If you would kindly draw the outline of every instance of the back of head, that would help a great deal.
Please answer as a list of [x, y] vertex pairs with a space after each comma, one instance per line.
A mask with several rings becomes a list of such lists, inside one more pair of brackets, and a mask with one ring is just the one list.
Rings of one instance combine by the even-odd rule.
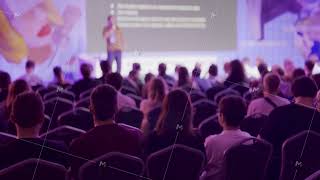
[[82, 65], [81, 63], [80, 70], [80, 71], [84, 79], [89, 79], [91, 77], [92, 67], [90, 64], [84, 63]]
[[0, 72], [0, 89], [8, 89], [11, 82], [11, 78], [9, 74], [7, 72], [1, 71]]
[[148, 82], [149, 82], [155, 77], [154, 74], [150, 73], [148, 73], [146, 74], [144, 80], [146, 85]]
[[312, 73], [312, 72], [314, 68], [315, 64], [312, 60], [308, 60], [306, 61], [305, 62], [305, 67], [308, 72]]
[[141, 65], [138, 63], [133, 63], [132, 66], [132, 70], [136, 71], [140, 71], [141, 69]]
[[239, 127], [239, 126], [241, 122], [244, 118], [246, 114], [246, 105], [244, 100], [243, 99], [243, 98], [236, 96], [227, 96], [222, 99], [219, 104], [219, 112], [224, 118], [224, 122], [225, 122], [227, 126], [232, 127]]
[[292, 74], [292, 79], [294, 80], [300, 77], [302, 77], [306, 75], [304, 70], [301, 68], [298, 68], [294, 69], [294, 70]]
[[297, 77], [299, 78], [295, 79], [292, 85], [291, 90], [295, 98], [296, 97], [305, 97], [314, 98], [316, 95], [318, 89], [316, 83], [311, 78], [304, 76], [300, 77]]
[[192, 72], [192, 77], [200, 77], [201, 71], [202, 70], [198, 67], [195, 67]]
[[111, 72], [111, 66], [109, 62], [104, 60], [102, 61], [100, 61], [100, 67], [103, 74], [107, 74]]
[[263, 86], [265, 91], [272, 94], [277, 93], [279, 89], [280, 83], [280, 77], [276, 74], [272, 73], [268, 73], [264, 76], [263, 81]]
[[236, 83], [242, 82], [244, 81], [246, 77], [245, 78], [245, 73], [244, 68], [241, 62], [237, 59], [230, 62], [230, 73], [228, 79], [230, 81]]
[[29, 91], [31, 90], [29, 89], [31, 89], [26, 81], [21, 79], [17, 79], [19, 80], [14, 81], [10, 86], [7, 99], [6, 101], [6, 105], [9, 109], [16, 96], [24, 92]]
[[158, 67], [158, 72], [160, 76], [163, 75], [167, 74], [166, 73], [166, 64], [162, 63], [160, 63]]
[[148, 94], [151, 99], [157, 101], [161, 102], [165, 96], [166, 92], [166, 85], [163, 79], [161, 78], [156, 78], [152, 79], [150, 84], [149, 86], [149, 90]]
[[188, 83], [189, 83], [189, 73], [187, 68], [183, 66], [179, 68], [178, 75], [178, 86], [182, 86]]
[[28, 60], [26, 63], [25, 68], [27, 70], [31, 70], [35, 68], [35, 64], [32, 60]]
[[95, 88], [91, 94], [90, 99], [90, 108], [96, 120], [103, 121], [109, 120], [113, 119], [118, 109], [117, 108], [117, 92], [112, 86], [108, 85], [100, 85]]
[[106, 82], [108, 84], [112, 86], [117, 90], [120, 90], [122, 85], [123, 78], [122, 78], [121, 74], [114, 72], [116, 73], [111, 73], [107, 75]]
[[44, 106], [41, 98], [40, 95], [34, 92], [25, 92], [23, 93], [18, 95], [14, 101], [12, 106], [11, 119], [17, 125], [22, 128], [31, 128], [36, 126], [42, 123], [44, 118]]
[[187, 93], [183, 90], [179, 89], [176, 89], [168, 93], [164, 100], [161, 113], [158, 121], [156, 130], [159, 134], [163, 133], [168, 130], [175, 130], [175, 129], [177, 125], [178, 124], [183, 126], [183, 131], [189, 133], [193, 132], [192, 131], [192, 110], [191, 101]]
[[260, 63], [258, 66], [258, 70], [262, 78], [267, 72], [268, 74], [268, 66], [264, 63]]
[[212, 64], [209, 68], [209, 74], [214, 77], [218, 75], [218, 67], [214, 64]]
[[62, 70], [60, 66], [57, 66], [53, 68], [53, 72], [55, 77], [58, 78], [60, 78], [62, 75]]

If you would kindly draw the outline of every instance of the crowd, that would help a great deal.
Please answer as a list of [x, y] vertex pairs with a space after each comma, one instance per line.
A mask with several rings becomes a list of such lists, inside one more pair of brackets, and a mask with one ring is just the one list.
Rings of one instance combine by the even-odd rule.
[[[88, 160], [96, 158], [110, 152], [120, 152], [135, 156], [145, 160], [150, 155], [173, 144], [181, 144], [198, 150], [204, 154], [206, 158], [205, 166], [198, 178], [205, 180], [224, 179], [224, 153], [231, 147], [248, 138], [255, 137], [273, 145], [273, 153], [266, 175], [266, 179], [278, 179], [281, 167], [281, 152], [283, 143], [290, 137], [304, 130], [311, 130], [320, 133], [320, 121], [319, 104], [320, 98], [317, 94], [320, 83], [320, 75], [312, 73], [314, 65], [312, 61], [305, 61], [305, 68], [295, 68], [291, 61], [285, 61], [283, 68], [277, 65], [269, 69], [265, 63], [260, 62], [257, 68], [260, 74], [258, 79], [247, 78], [243, 63], [239, 60], [233, 60], [225, 64], [224, 70], [227, 75], [223, 82], [218, 76], [218, 67], [212, 64], [208, 70], [208, 77], [201, 77], [201, 68], [197, 65], [191, 72], [184, 66], [176, 66], [176, 76], [169, 76], [166, 71], [166, 64], [162, 63], [158, 65], [158, 74], [147, 73], [142, 81], [140, 71], [141, 65], [135, 62], [128, 76], [124, 78], [121, 74], [113, 72], [110, 65], [107, 61], [101, 61], [100, 66], [103, 73], [100, 78], [92, 77], [92, 66], [88, 64], [81, 64], [80, 69], [82, 78], [72, 84], [65, 79], [61, 66], [53, 68], [54, 80], [44, 87], [42, 79], [34, 74], [35, 64], [31, 61], [26, 62], [26, 74], [12, 82], [9, 73], [0, 71], [0, 131], [13, 135], [18, 138], [6, 144], [0, 144], [0, 170], [29, 158], [39, 158], [60, 164], [70, 169], [70, 176], [77, 180], [80, 167]], [[40, 138], [42, 132], [59, 127], [59, 123], [50, 123], [46, 130], [42, 131], [46, 116], [50, 118], [54, 114], [48, 114], [46, 108], [48, 93], [55, 93], [54, 99], [64, 98], [61, 94], [71, 94], [71, 100], [75, 108], [80, 107], [81, 102], [88, 102], [83, 107], [88, 108], [92, 116], [93, 125], [83, 128], [87, 132], [75, 138], [68, 144], [63, 141]], [[201, 128], [208, 118], [213, 118], [221, 129], [217, 132], [205, 135], [201, 132]], [[266, 120], [252, 132], [244, 127], [242, 122], [251, 117], [257, 117], [257, 114]], [[130, 124], [132, 116], [128, 116], [119, 123], [119, 114], [129, 109], [134, 110], [141, 114], [140, 122]], [[210, 108], [199, 115], [201, 103], [206, 105]], [[193, 122], [196, 117], [199, 122]]]

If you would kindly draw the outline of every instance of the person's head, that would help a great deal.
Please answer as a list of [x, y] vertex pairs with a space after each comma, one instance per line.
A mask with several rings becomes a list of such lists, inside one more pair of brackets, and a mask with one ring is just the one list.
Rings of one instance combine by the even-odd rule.
[[244, 81], [245, 81], [246, 76], [245, 73], [243, 65], [238, 59], [236, 59], [230, 62], [230, 72], [228, 78], [228, 80], [234, 83], [240, 83]]
[[179, 88], [181, 86], [188, 85], [190, 83], [190, 79], [188, 69], [186, 67], [182, 66], [179, 68], [178, 75], [178, 84]]
[[16, 125], [18, 137], [20, 134], [27, 133], [23, 131], [26, 131], [30, 129], [38, 135], [42, 124], [44, 119], [44, 105], [40, 96], [40, 95], [34, 92], [25, 92], [20, 94], [15, 98], [15, 99], [13, 103], [12, 108], [10, 119], [15, 125]]
[[291, 77], [293, 72], [295, 68], [295, 66], [292, 60], [290, 59], [285, 59], [284, 62], [284, 67], [285, 75], [289, 77]]
[[215, 77], [218, 75], [218, 68], [215, 64], [211, 64], [213, 65], [210, 65], [209, 70], [210, 71], [208, 71], [210, 76]]
[[91, 77], [92, 67], [90, 64], [84, 63], [82, 65], [81, 63], [80, 70], [81, 74], [84, 80], [85, 79], [89, 79]]
[[109, 15], [107, 18], [107, 23], [110, 27], [111, 26], [115, 25], [115, 17], [113, 15]]
[[236, 96], [226, 96], [220, 101], [219, 106], [219, 122], [221, 126], [225, 129], [238, 129], [242, 120], [243, 120], [246, 114], [246, 105], [244, 100], [243, 99], [243, 98]]
[[308, 75], [312, 75], [312, 74], [315, 64], [312, 60], [309, 60], [305, 61], [305, 73]]
[[129, 73], [129, 78], [135, 81], [139, 79], [139, 72], [136, 70], [131, 70]]
[[17, 80], [16, 80], [9, 86], [9, 90], [8, 95], [6, 101], [6, 106], [10, 112], [11, 106], [12, 104], [17, 95], [18, 95], [24, 92], [30, 91], [31, 89], [27, 82], [25, 80], [19, 79]]
[[166, 90], [166, 85], [163, 79], [161, 78], [155, 78], [153, 79], [152, 79], [148, 87], [148, 96], [151, 100], [159, 102], [161, 102], [165, 96], [167, 89]]
[[0, 90], [8, 90], [9, 88], [10, 82], [11, 84], [11, 79], [10, 75], [6, 72], [2, 71], [0, 71]]
[[192, 72], [192, 77], [196, 78], [200, 77], [201, 73], [201, 69], [197, 67], [195, 67]]
[[110, 73], [112, 68], [109, 62], [104, 60], [102, 61], [100, 61], [100, 66], [103, 76], [109, 74]]
[[141, 65], [138, 63], [133, 63], [132, 66], [132, 70], [136, 71], [140, 71], [141, 69]]
[[292, 92], [294, 97], [296, 98], [300, 97], [307, 98], [314, 98], [316, 95], [317, 91], [317, 87], [315, 83], [311, 78], [304, 76], [300, 77], [299, 77], [293, 81], [293, 83], [291, 89]]
[[62, 69], [60, 66], [57, 66], [53, 68], [54, 77], [58, 80], [63, 80], [64, 77]]
[[34, 71], [35, 67], [35, 63], [33, 61], [29, 60], [28, 60], [25, 65], [25, 69], [27, 73], [32, 73]]
[[294, 80], [298, 78], [306, 75], [305, 72], [302, 68], [296, 68], [292, 73], [292, 80]]
[[111, 73], [107, 75], [106, 79], [106, 83], [110, 85], [116, 89], [118, 92], [121, 89], [122, 85], [123, 79], [120, 73], [118, 73], [114, 72], [116, 73]]
[[106, 85], [100, 85], [95, 88], [91, 94], [90, 99], [90, 109], [93, 115], [96, 126], [98, 123], [96, 122], [109, 122], [114, 120], [114, 117], [118, 110], [117, 103], [117, 91], [112, 86], [108, 85], [104, 84]]
[[271, 69], [271, 73], [272, 72], [279, 75], [281, 78], [285, 75], [284, 70], [278, 65], [273, 65]]
[[154, 74], [151, 73], [147, 73], [145, 76], [144, 80], [145, 84], [147, 84], [155, 77]]
[[272, 73], [268, 73], [264, 76], [263, 81], [263, 86], [264, 92], [268, 93], [269, 94], [277, 94], [279, 90], [280, 82], [280, 77], [276, 74]]
[[193, 117], [191, 101], [187, 93], [183, 90], [179, 89], [175, 89], [167, 94], [164, 99], [162, 106], [162, 110], [159, 117], [159, 118], [158, 122], [157, 120], [156, 131], [159, 135], [168, 131], [172, 131], [176, 130], [177, 125], [181, 125], [183, 128], [182, 132], [185, 133], [191, 133], [192, 135], [192, 117]]
[[162, 76], [166, 74], [166, 68], [167, 68], [165, 63], [160, 63], [158, 67], [158, 70], [159, 76]]
[[263, 79], [264, 75], [266, 75], [268, 72], [268, 67], [265, 63], [261, 63], [257, 65], [259, 66], [257, 67], [260, 75]]

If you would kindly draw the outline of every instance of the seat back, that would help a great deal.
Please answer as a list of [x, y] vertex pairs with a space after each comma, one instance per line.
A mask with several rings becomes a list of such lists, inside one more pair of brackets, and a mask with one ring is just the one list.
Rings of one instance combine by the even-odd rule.
[[135, 180], [142, 179], [144, 168], [144, 162], [140, 158], [132, 156], [127, 154], [116, 152], [110, 152], [93, 160], [93, 162], [89, 161], [81, 166], [79, 172], [79, 180], [98, 180], [102, 179], [127, 180]]
[[216, 114], [217, 109], [217, 105], [211, 101], [206, 99], [204, 99], [199, 101], [198, 101], [192, 104], [195, 110], [195, 112], [193, 120], [193, 125], [194, 127], [198, 127], [201, 122], [211, 116], [215, 114]]
[[120, 109], [120, 110], [116, 115], [116, 122], [118, 123], [122, 123], [127, 124], [134, 127], [140, 128], [143, 117], [143, 113], [138, 109], [134, 108], [127, 107]]
[[320, 170], [317, 171], [305, 179], [306, 180], [319, 180], [320, 178]]
[[210, 117], [201, 122], [199, 126], [200, 136], [204, 139], [209, 136], [211, 135], [218, 134], [222, 132], [222, 128], [219, 123], [218, 120], [218, 116], [216, 115], [214, 115]]
[[[167, 179], [165, 180], [187, 179], [199, 179], [200, 174], [204, 166], [205, 156], [201, 151], [179, 144], [174, 145], [170, 146], [152, 154], [147, 158], [147, 171], [148, 177], [154, 180], [160, 180]], [[169, 159], [171, 161], [168, 163]]]
[[94, 89], [95, 88], [89, 88], [91, 89], [85, 90], [85, 91], [80, 93], [79, 98], [80, 100], [86, 98], [90, 97], [91, 93]]
[[237, 180], [241, 179], [250, 180], [264, 180], [266, 172], [272, 153], [273, 149], [271, 144], [265, 141], [254, 138], [249, 138], [233, 146], [226, 151], [224, 155], [225, 161], [224, 159], [225, 180]]
[[73, 127], [65, 125], [63, 126], [61, 126], [49, 131], [48, 132], [41, 135], [40, 138], [44, 138], [52, 140], [64, 141], [67, 145], [69, 145], [71, 141], [75, 138], [79, 137], [80, 135], [85, 133], [86, 131]]
[[283, 143], [282, 150], [281, 170], [280, 177], [281, 180], [287, 180], [295, 178], [296, 179], [304, 179], [309, 176], [313, 173], [320, 169], [320, 155], [319, 157], [320, 147], [319, 143], [320, 141], [320, 134], [313, 131], [303, 131], [289, 138]]
[[200, 100], [206, 99], [206, 94], [205, 94], [199, 90], [192, 90], [190, 93], [190, 97], [192, 102], [196, 102]]
[[58, 125], [60, 126], [67, 125], [81, 129], [86, 131], [92, 128], [93, 128], [94, 124], [93, 121], [93, 117], [89, 109], [81, 107], [80, 108], [76, 108], [73, 110], [66, 112], [62, 114], [58, 117]]
[[246, 92], [250, 91], [249, 90], [249, 87], [244, 86], [246, 85], [236, 84], [234, 84], [230, 86], [230, 90], [231, 89], [238, 91], [242, 97]]
[[227, 89], [226, 89], [216, 94], [215, 99], [214, 97], [214, 102], [217, 104], [219, 104], [220, 100], [224, 97], [230, 95], [234, 95], [241, 96], [239, 92], [230, 88], [229, 88]]
[[257, 137], [261, 130], [264, 125], [264, 124], [269, 118], [268, 116], [261, 114], [254, 114], [252, 115], [247, 117], [242, 121], [240, 126], [241, 130], [248, 132], [251, 135], [255, 137]]
[[216, 94], [217, 94], [222, 91], [226, 89], [225, 88], [222, 84], [217, 84], [219, 85], [215, 85], [210, 88], [206, 91], [207, 98], [212, 101], [214, 101]]
[[85, 108], [89, 108], [90, 104], [90, 97], [89, 97], [82, 99], [76, 102], [75, 105], [76, 108], [82, 107]]
[[66, 90], [61, 90], [57, 91], [52, 91], [48, 93], [47, 93], [43, 96], [44, 100], [48, 100], [56, 97], [60, 97], [71, 101], [73, 102], [75, 99], [75, 94], [72, 92], [70, 92]]
[[123, 85], [120, 90], [122, 94], [126, 95], [129, 94], [133, 94], [138, 95], [137, 91], [135, 90], [136, 89], [128, 85]]
[[14, 135], [2, 132], [0, 132], [0, 145], [5, 145], [15, 140], [16, 139], [18, 138]]
[[4, 169], [0, 171], [0, 179], [3, 180], [25, 180], [29, 179], [38, 180], [63, 180], [65, 179], [66, 169], [61, 165], [43, 160], [39, 159], [28, 159], [23, 161]]
[[73, 109], [73, 102], [63, 98], [57, 97], [55, 97], [44, 102], [45, 106], [45, 114], [52, 118], [51, 119], [50, 129], [57, 127], [57, 122], [58, 116], [59, 116], [63, 113], [69, 111]]

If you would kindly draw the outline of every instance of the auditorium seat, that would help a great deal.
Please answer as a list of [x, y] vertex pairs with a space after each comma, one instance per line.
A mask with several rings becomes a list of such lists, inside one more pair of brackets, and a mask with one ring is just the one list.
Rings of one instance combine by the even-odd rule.
[[45, 114], [52, 118], [51, 119], [50, 129], [57, 127], [57, 122], [58, 116], [59, 116], [63, 113], [69, 111], [73, 109], [73, 102], [69, 100], [63, 98], [57, 97], [55, 97], [44, 102], [45, 106]]
[[100, 180], [104, 179], [119, 180], [136, 180], [143, 179], [142, 177], [144, 169], [144, 162], [140, 158], [136, 157], [126, 154], [118, 152], [111, 152], [92, 160], [94, 161], [89, 161], [84, 164], [80, 167], [79, 176], [79, 180]]
[[320, 178], [320, 170], [317, 171], [305, 179], [306, 180], [319, 180]]
[[73, 127], [65, 125], [63, 126], [61, 126], [47, 132], [43, 134], [41, 134], [40, 138], [44, 139], [44, 138], [52, 140], [64, 141], [67, 144], [65, 145], [69, 145], [71, 141], [75, 138], [79, 137], [80, 135], [85, 133], [86, 131]]
[[240, 93], [241, 97], [242, 96], [247, 92], [249, 91], [249, 87], [246, 87], [246, 85], [236, 84], [234, 84], [230, 86], [230, 90], [231, 89], [235, 90]]
[[[309, 131], [305, 130], [289, 138], [283, 143], [282, 148], [282, 160], [281, 167], [280, 180], [292, 180], [294, 176], [298, 179], [304, 179], [314, 173], [320, 169], [320, 158], [319, 154], [320, 150], [319, 141], [320, 143], [320, 134], [313, 131]], [[302, 157], [301, 155], [302, 152]]]
[[94, 88], [91, 88], [87, 90], [81, 93], [80, 93], [79, 97], [80, 101], [82, 99], [86, 99], [84, 98], [90, 97], [91, 93], [92, 92]]
[[216, 114], [217, 109], [217, 105], [211, 101], [206, 99], [204, 99], [193, 103], [192, 105], [193, 105], [195, 111], [193, 121], [193, 125], [196, 129], [202, 121], [211, 116], [215, 114]]
[[143, 114], [139, 109], [135, 108], [134, 108], [127, 107], [120, 109], [118, 113], [116, 114], [116, 118], [115, 118], [117, 123], [122, 123], [127, 124], [134, 127], [139, 128], [140, 128], [143, 117]]
[[89, 109], [81, 107], [78, 108], [76, 108], [73, 110], [68, 111], [62, 114], [58, 117], [58, 125], [60, 126], [67, 125], [81, 129], [86, 131], [94, 127], [93, 119], [92, 115]]
[[226, 89], [225, 88], [224, 86], [219, 84], [220, 85], [215, 85], [207, 90], [206, 93], [207, 98], [212, 101], [214, 102], [214, 101], [216, 94]]
[[23, 161], [4, 169], [0, 171], [0, 179], [3, 180], [64, 180], [65, 178], [66, 170], [64, 166], [54, 163], [39, 159], [28, 159]]
[[35, 92], [39, 93], [43, 98], [44, 96], [44, 95], [50, 92], [55, 92], [56, 91], [56, 87], [50, 86], [48, 87], [42, 87], [36, 90], [38, 91]]
[[216, 115], [212, 115], [214, 116], [211, 116], [200, 123], [199, 128], [200, 136], [204, 139], [209, 136], [211, 135], [218, 134], [222, 132], [222, 128], [219, 123], [218, 120], [218, 116]]
[[252, 136], [257, 137], [261, 130], [265, 122], [269, 119], [268, 116], [261, 114], [254, 114], [252, 115], [247, 117], [241, 122], [240, 129], [247, 132]]
[[127, 86], [125, 85], [121, 87], [120, 92], [125, 95], [129, 94], [133, 94], [138, 95], [137, 91], [133, 88], [129, 86]]
[[44, 122], [43, 120], [42, 126], [40, 130], [40, 134], [47, 132], [49, 129], [49, 124], [51, 127], [50, 121], [50, 117], [47, 115], [44, 116]]
[[7, 144], [15, 140], [17, 137], [14, 135], [2, 132], [0, 132], [0, 146], [6, 145]]
[[199, 90], [192, 90], [190, 93], [190, 97], [192, 102], [196, 102], [200, 100], [206, 99], [206, 94], [205, 94]]
[[214, 102], [217, 104], [219, 104], [220, 100], [224, 97], [230, 95], [232, 95], [241, 96], [239, 92], [235, 90], [228, 88], [229, 89], [224, 89], [226, 90], [221, 91], [215, 95]]
[[52, 91], [48, 93], [46, 93], [43, 97], [44, 100], [47, 100], [57, 97], [63, 98], [71, 101], [75, 101], [75, 94], [71, 92], [64, 90], [55, 90], [57, 91]]
[[233, 146], [226, 151], [224, 156], [225, 160], [225, 180], [237, 180], [241, 179], [250, 180], [265, 180], [266, 171], [272, 154], [273, 149], [271, 144], [265, 141], [254, 138], [249, 138]]
[[177, 179], [192, 180], [199, 179], [200, 174], [203, 169], [205, 161], [205, 155], [201, 151], [179, 144], [174, 145], [170, 146], [161, 150], [151, 154], [147, 159], [147, 174], [150, 179], [155, 180], [164, 180], [162, 179], [171, 180], [179, 180]]
[[89, 108], [90, 104], [90, 97], [89, 97], [82, 99], [76, 102], [75, 107], [77, 108], [81, 107], [85, 108]]

